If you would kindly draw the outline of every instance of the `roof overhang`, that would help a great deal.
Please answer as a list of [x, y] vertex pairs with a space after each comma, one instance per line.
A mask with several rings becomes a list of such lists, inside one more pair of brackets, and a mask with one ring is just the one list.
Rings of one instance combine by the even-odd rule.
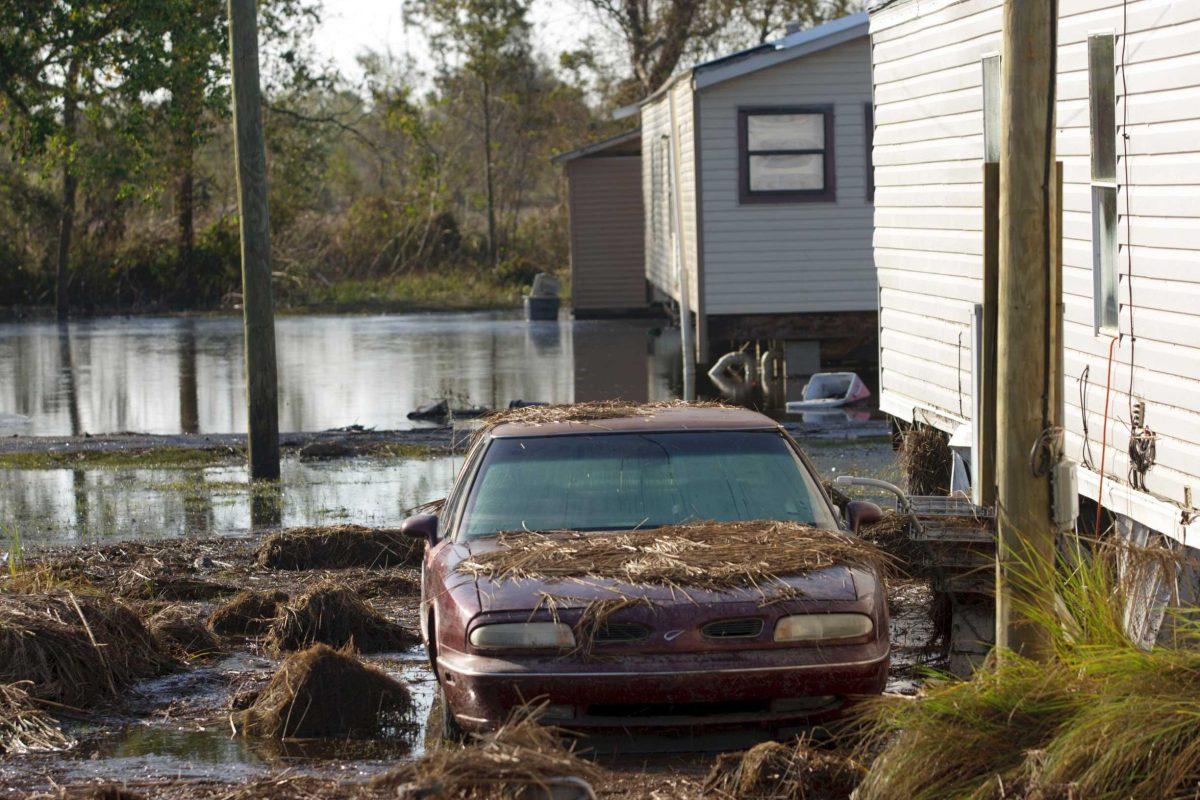
[[697, 90], [730, 80], [819, 52], [869, 35], [869, 18], [867, 12], [860, 12], [816, 27], [789, 35], [775, 42], [773, 46], [758, 47], [733, 56], [698, 65], [692, 69]]
[[580, 158], [599, 154], [607, 150], [627, 144], [640, 139], [641, 135], [640, 129], [634, 129], [599, 141], [588, 144], [571, 151], [558, 154], [551, 157], [551, 163], [560, 164]]

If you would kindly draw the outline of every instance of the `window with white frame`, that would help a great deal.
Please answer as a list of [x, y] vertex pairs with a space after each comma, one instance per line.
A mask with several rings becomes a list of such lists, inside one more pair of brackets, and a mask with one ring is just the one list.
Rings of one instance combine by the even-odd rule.
[[833, 108], [829, 106], [740, 108], [738, 115], [739, 167], [739, 200], [744, 203], [776, 203], [835, 200], [833, 145]]
[[1117, 260], [1117, 181], [1114, 34], [1108, 33], [1088, 36], [1092, 216], [1094, 328], [1097, 334], [1117, 335], [1119, 323]]

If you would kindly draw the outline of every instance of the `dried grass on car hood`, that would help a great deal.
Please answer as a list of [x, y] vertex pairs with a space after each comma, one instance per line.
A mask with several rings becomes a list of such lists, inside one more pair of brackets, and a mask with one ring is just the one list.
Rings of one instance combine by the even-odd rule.
[[375, 779], [371, 785], [373, 789], [386, 792], [395, 791], [400, 797], [435, 797], [444, 800], [494, 800], [548, 796], [547, 788], [571, 779], [592, 783], [601, 778], [602, 772], [596, 765], [578, 756], [562, 743], [562, 735], [554, 729], [542, 726], [536, 719], [541, 707], [519, 707], [502, 727], [493, 733], [477, 736], [470, 746], [455, 748], [448, 747], [431, 750], [421, 759]]
[[573, 423], [586, 423], [621, 418], [652, 417], [665, 410], [689, 408], [731, 408], [723, 404], [702, 402], [689, 403], [677, 400], [647, 403], [638, 403], [621, 400], [611, 400], [569, 404], [525, 406], [498, 411], [483, 418], [483, 429], [489, 429], [504, 424], [526, 424], [531, 425]]
[[612, 580], [634, 585], [715, 591], [753, 589], [764, 595], [778, 595], [782, 580], [836, 566], [857, 567], [887, 571], [892, 559], [878, 547], [850, 534], [790, 522], [762, 521], [706, 522], [664, 526], [654, 529], [610, 533], [554, 532], [514, 532], [498, 534], [499, 549], [475, 553], [459, 565], [460, 572], [497, 581], [533, 580], [566, 581]]

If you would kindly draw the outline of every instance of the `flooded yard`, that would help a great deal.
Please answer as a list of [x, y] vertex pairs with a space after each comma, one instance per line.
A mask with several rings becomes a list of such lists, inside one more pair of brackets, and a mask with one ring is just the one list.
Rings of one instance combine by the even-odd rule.
[[[309, 431], [351, 425], [393, 429], [412, 426], [405, 415], [434, 397], [450, 397], [467, 404], [501, 407], [514, 400], [560, 403], [602, 399], [657, 400], [677, 396], [678, 338], [660, 330], [661, 323], [629, 321], [526, 322], [508, 313], [445, 314], [382, 316], [286, 316], [276, 320], [281, 431]], [[228, 433], [246, 430], [241, 320], [237, 317], [91, 319], [60, 326], [50, 323], [0, 323], [0, 435], [74, 435], [133, 431], [149, 433]]]
[[[217, 435], [235, 433], [245, 425], [238, 321], [218, 318], [94, 321], [69, 325], [0, 325], [0, 431], [19, 446], [57, 435], [29, 465], [10, 457], [0, 472], [0, 552], [11, 579], [119, 596], [145, 620], [171, 606], [207, 616], [239, 588], [283, 592], [294, 599], [330, 579], [355, 588], [374, 612], [415, 631], [420, 577], [414, 569], [274, 571], [257, 564], [255, 553], [269, 532], [306, 526], [397, 527], [413, 508], [445, 496], [463, 460], [453, 448], [402, 448], [314, 461], [289, 450], [279, 484], [251, 484], [239, 454]], [[676, 396], [678, 344], [649, 324], [632, 322], [527, 324], [502, 314], [288, 318], [279, 320], [281, 423], [286, 430], [309, 431], [350, 426], [411, 428], [406, 412], [435, 396], [499, 408], [514, 399], [567, 402], [616, 397], [655, 401]], [[63, 753], [12, 755], [0, 760], [0, 796], [22, 797], [60, 785], [118, 782], [155, 797], [223, 796], [221, 786], [283, 774], [321, 781], [361, 781], [418, 757], [441, 736], [436, 684], [422, 646], [362, 658], [406, 686], [413, 698], [412, 726], [384, 739], [330, 743], [265, 740], [232, 735], [230, 708], [247, 688], [262, 688], [282, 662], [259, 638], [230, 640], [220, 653], [186, 660], [168, 674], [141, 680], [91, 714], [66, 709], [60, 721], [75, 745]], [[750, 746], [763, 735], [749, 731], [717, 737], [641, 738], [586, 742], [610, 771], [600, 797], [638, 798], [651, 786], [660, 798], [696, 798], [716, 750]], [[890, 440], [859, 418], [841, 426], [796, 419], [793, 429], [825, 481], [849, 474], [899, 480]], [[916, 667], [928, 661], [933, 633], [924, 585], [902, 581], [893, 587], [891, 691], [912, 692]], [[172, 460], [160, 449], [143, 459], [116, 440], [114, 458], [64, 458], [63, 447], [123, 432], [210, 435], [225, 451]], [[168, 578], [155, 570], [170, 570], [172, 579], [217, 587], [203, 597], [175, 597], [154, 581]], [[38, 565], [62, 563], [44, 575]]]

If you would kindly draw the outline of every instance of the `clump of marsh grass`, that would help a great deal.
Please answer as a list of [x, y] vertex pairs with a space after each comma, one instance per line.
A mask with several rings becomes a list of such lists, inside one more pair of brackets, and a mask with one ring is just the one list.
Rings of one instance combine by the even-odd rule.
[[330, 738], [369, 737], [405, 728], [408, 724], [414, 707], [411, 695], [406, 687], [375, 667], [364, 663], [347, 650], [336, 650], [320, 644], [288, 656], [272, 679], [257, 695], [246, 710], [234, 713], [232, 720], [237, 731], [244, 735], [274, 738]]
[[376, 529], [355, 525], [336, 525], [288, 529], [271, 535], [260, 546], [256, 558], [259, 565], [270, 569], [293, 570], [336, 569], [358, 567], [376, 568], [399, 566], [419, 566], [423, 553], [423, 545], [392, 529]]
[[953, 460], [946, 435], [931, 426], [916, 424], [904, 431], [899, 452], [900, 465], [906, 477], [909, 494], [919, 496], [948, 495], [950, 491], [950, 482]]
[[560, 732], [537, 722], [543, 706], [525, 706], [515, 709], [511, 717], [495, 732], [477, 736], [468, 746], [439, 748], [427, 752], [423, 758], [377, 778], [371, 784], [372, 789], [401, 797], [435, 797], [447, 800], [499, 800], [559, 796], [550, 792], [552, 787], [594, 783], [603, 775], [595, 764], [580, 757], [563, 743]]
[[841, 754], [814, 749], [804, 738], [789, 744], [771, 741], [759, 744], [744, 753], [725, 754], [717, 758], [704, 784], [705, 796], [735, 800], [843, 800], [850, 797], [865, 773], [865, 769], [853, 759]]
[[152, 637], [138, 616], [124, 606], [107, 598], [63, 592], [43, 595], [0, 595], [0, 683], [28, 681], [28, 692], [39, 699], [85, 708], [101, 700], [111, 700], [136, 680], [162, 671], [170, 662], [157, 648]]
[[952, 798], [1081, 797], [1103, 800], [1154, 800], [1194, 796], [1200, 773], [1200, 652], [1184, 646], [1200, 637], [1200, 625], [1185, 618], [1176, 624], [1180, 643], [1148, 650], [1138, 646], [1126, 627], [1126, 607], [1138, 589], [1127, 580], [1147, 558], [1164, 567], [1175, 555], [1071, 539], [1056, 564], [1026, 564], [1029, 580], [1056, 586], [1056, 602], [1048, 609], [1019, 599], [1021, 612], [1047, 632], [1051, 653], [1046, 661], [1034, 661], [1012, 653], [995, 653], [972, 679], [933, 681], [916, 700], [885, 700], [869, 706], [866, 750], [880, 750], [857, 796], [863, 800], [903, 797], [921, 800]]
[[201, 658], [219, 653], [222, 649], [220, 641], [208, 626], [207, 622], [201, 612], [183, 605], [173, 605], [160, 610], [148, 620], [147, 627], [160, 649], [181, 658]]
[[270, 629], [267, 639], [268, 649], [277, 654], [306, 649], [317, 642], [336, 648], [351, 647], [365, 653], [402, 650], [417, 643], [419, 639], [416, 635], [384, 618], [347, 587], [327, 582], [319, 585], [294, 601], [282, 606]]
[[208, 621], [209, 626], [218, 634], [228, 636], [259, 636], [267, 633], [279, 613], [281, 606], [288, 601], [288, 594], [279, 591], [269, 592], [247, 589], [238, 593], [214, 610]]

